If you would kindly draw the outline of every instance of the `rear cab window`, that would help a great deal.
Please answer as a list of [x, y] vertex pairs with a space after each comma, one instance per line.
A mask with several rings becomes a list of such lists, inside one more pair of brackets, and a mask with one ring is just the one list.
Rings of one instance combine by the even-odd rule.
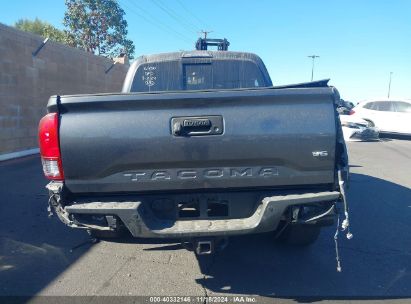
[[179, 91], [184, 90], [234, 89], [249, 88], [268, 87], [272, 85], [264, 66], [263, 71], [257, 62], [244, 58], [229, 59], [215, 58], [191, 58], [187, 60], [184, 58], [176, 58], [175, 60], [171, 60], [143, 63], [138, 65], [131, 85], [131, 92]]

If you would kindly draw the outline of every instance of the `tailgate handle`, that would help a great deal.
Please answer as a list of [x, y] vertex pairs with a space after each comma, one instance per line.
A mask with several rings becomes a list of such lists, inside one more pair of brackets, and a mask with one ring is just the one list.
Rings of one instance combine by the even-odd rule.
[[203, 116], [199, 117], [176, 117], [172, 118], [171, 125], [172, 134], [175, 136], [190, 136], [213, 135], [219, 135], [223, 133], [223, 120], [222, 116]]

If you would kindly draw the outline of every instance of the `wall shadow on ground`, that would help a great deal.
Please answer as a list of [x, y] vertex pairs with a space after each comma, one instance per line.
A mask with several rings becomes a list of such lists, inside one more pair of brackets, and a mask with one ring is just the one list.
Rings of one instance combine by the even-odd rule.
[[88, 236], [86, 232], [70, 229], [61, 223], [55, 216], [49, 220], [46, 209], [48, 197], [48, 193], [45, 187], [47, 181], [43, 178], [39, 155], [0, 163], [0, 296], [31, 296], [40, 291], [90, 249], [90, 245], [85, 245], [71, 252], [71, 248], [87, 240]]

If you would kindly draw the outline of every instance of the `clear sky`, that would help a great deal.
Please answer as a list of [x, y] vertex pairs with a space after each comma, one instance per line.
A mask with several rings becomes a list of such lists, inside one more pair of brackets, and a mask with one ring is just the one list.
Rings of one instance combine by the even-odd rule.
[[[387, 96], [389, 73], [393, 71], [391, 92], [392, 96], [411, 98], [411, 0], [380, 1], [376, 0], [339, 1], [301, 0], [159, 0], [118, 0], [125, 12], [129, 27], [129, 38], [134, 41], [136, 48], [136, 57], [143, 54], [192, 49], [200, 29], [215, 31], [208, 36], [215, 38], [227, 37], [231, 44], [230, 50], [255, 52], [264, 60], [275, 85], [309, 81], [311, 76], [311, 60], [306, 56], [314, 54], [321, 56], [316, 61], [314, 79], [331, 78], [331, 84], [337, 87], [344, 99], [356, 101], [368, 98]], [[62, 21], [65, 9], [64, 0], [11, 0], [0, 0], [0, 22], [11, 25], [20, 18], [39, 18], [49, 22], [59, 28], [63, 28]]]

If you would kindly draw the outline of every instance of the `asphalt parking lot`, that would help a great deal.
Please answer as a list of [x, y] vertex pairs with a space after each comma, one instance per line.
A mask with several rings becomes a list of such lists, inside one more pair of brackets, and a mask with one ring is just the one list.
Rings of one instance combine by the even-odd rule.
[[[318, 242], [305, 251], [276, 246], [270, 235], [252, 235], [232, 238], [228, 247], [221, 253], [198, 260], [194, 254], [181, 248], [178, 243], [128, 239], [112, 242], [87, 243], [88, 235], [83, 231], [75, 231], [65, 227], [56, 217], [48, 219], [46, 208], [48, 198], [38, 156], [0, 163], [0, 296], [67, 295], [131, 295], [164, 296], [180, 295], [202, 296], [251, 294], [277, 298], [281, 302], [312, 302], [316, 300], [333, 302], [341, 299], [358, 300], [390, 300], [409, 304], [411, 293], [411, 140], [385, 139], [379, 142], [350, 143], [351, 185], [348, 195], [351, 203], [351, 216], [353, 240], [341, 240], [342, 273], [336, 272], [333, 236], [335, 227], [328, 228], [323, 231]], [[69, 250], [85, 242], [84, 246]]]

